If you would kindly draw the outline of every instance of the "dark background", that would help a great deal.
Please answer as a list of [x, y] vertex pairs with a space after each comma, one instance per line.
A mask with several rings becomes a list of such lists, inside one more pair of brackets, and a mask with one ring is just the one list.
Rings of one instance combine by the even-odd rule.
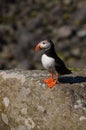
[[40, 58], [41, 54], [39, 53], [35, 53], [34, 50], [35, 45], [41, 40], [46, 39], [47, 37], [51, 39], [55, 44], [55, 48], [58, 55], [65, 61], [67, 66], [74, 68], [86, 68], [86, 1], [84, 0], [1, 0], [0, 3], [0, 69], [11, 69], [15, 68], [32, 69], [42, 69], [41, 63], [40, 62]]

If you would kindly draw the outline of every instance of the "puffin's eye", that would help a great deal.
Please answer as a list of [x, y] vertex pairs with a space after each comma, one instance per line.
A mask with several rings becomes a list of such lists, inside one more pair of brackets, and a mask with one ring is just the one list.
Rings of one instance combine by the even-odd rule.
[[42, 43], [45, 44], [45, 42]]

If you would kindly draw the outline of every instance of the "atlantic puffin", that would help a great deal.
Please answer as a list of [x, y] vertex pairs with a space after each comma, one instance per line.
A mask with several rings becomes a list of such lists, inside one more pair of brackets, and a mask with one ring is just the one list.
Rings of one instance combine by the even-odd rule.
[[50, 40], [44, 40], [42, 41], [37, 44], [36, 43], [35, 50], [35, 51], [44, 50], [44, 52], [41, 58], [41, 61], [44, 68], [50, 72], [51, 76], [47, 79], [43, 80], [45, 81], [43, 82], [47, 84], [49, 88], [52, 88], [55, 84], [59, 82], [58, 79], [58, 74], [62, 75], [67, 74], [71, 74], [71, 70], [70, 70], [66, 67], [64, 63], [58, 56], [55, 51], [54, 43]]

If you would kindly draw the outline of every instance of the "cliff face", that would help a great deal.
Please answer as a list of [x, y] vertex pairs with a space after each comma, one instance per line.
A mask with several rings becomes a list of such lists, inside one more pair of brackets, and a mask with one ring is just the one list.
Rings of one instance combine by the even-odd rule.
[[35, 70], [30, 71], [16, 70], [9, 70], [7, 71], [0, 71], [0, 130], [85, 130], [86, 128], [86, 70], [82, 70], [78, 72], [74, 72], [73, 74], [59, 77], [59, 80], [61, 82], [51, 89], [48, 88], [43, 82], [44, 78], [49, 76], [47, 72], [45, 71]]

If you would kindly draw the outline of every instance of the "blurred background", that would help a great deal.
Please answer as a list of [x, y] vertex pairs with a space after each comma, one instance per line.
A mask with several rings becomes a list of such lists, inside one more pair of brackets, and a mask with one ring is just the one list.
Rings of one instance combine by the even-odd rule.
[[55, 44], [55, 48], [58, 55], [65, 61], [67, 66], [74, 68], [86, 68], [86, 1], [84, 0], [0, 0], [0, 69], [4, 70], [7, 69], [19, 68], [26, 69], [43, 69], [41, 65], [40, 59], [41, 53], [35, 53], [34, 50], [35, 45], [41, 40], [46, 39], [47, 37], [51, 39]]

